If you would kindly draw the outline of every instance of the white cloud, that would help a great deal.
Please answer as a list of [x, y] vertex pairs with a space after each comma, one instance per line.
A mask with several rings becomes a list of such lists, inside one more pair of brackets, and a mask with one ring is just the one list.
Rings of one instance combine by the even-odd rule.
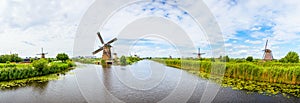
[[[64, 1], [56, 0], [48, 1], [34, 0], [30, 1], [2, 0], [0, 2], [0, 33], [1, 43], [0, 54], [9, 53], [8, 51], [17, 52], [22, 56], [36, 56], [35, 54], [39, 52], [41, 47], [43, 47], [49, 52], [49, 56], [53, 56], [58, 52], [66, 52], [72, 55], [73, 41], [78, 24], [82, 16], [94, 0], [62, 0]], [[300, 38], [300, 12], [300, 1], [292, 0], [277, 1], [269, 0], [258, 1], [249, 0], [245, 0], [234, 2], [230, 0], [204, 0], [216, 18], [223, 32], [225, 40], [233, 43], [226, 43], [225, 46], [229, 52], [227, 53], [232, 56], [241, 57], [247, 55], [252, 55], [260, 58], [262, 54], [260, 51], [264, 45], [258, 47], [254, 47], [253, 44], [263, 44], [269, 38], [269, 47], [275, 50], [275, 54], [280, 56], [286, 53], [280, 53], [283, 51], [277, 50], [280, 44], [298, 43]], [[123, 29], [126, 25], [123, 24], [129, 23], [139, 18], [151, 15], [166, 15], [162, 10], [155, 13], [147, 12], [141, 12], [140, 5], [133, 5], [134, 7], [126, 9], [116, 15], [116, 18], [111, 20], [107, 26], [103, 29], [104, 39], [107, 41], [119, 33], [113, 28]], [[180, 25], [187, 32], [197, 48], [198, 47], [204, 48], [203, 52], [209, 52], [209, 44], [206, 37], [187, 14], [184, 16], [182, 21], [176, 21], [177, 17], [175, 17], [183, 12], [181, 12], [170, 7], [166, 7], [169, 14], [169, 19]], [[237, 31], [247, 30], [252, 32], [243, 37], [236, 35]], [[265, 25], [273, 27], [270, 31], [266, 32], [261, 31]], [[147, 50], [140, 53], [149, 54], [148, 49], [139, 46], [140, 50]], [[160, 48], [159, 53], [160, 54], [168, 53], [169, 49], [164, 50]], [[195, 51], [193, 48], [186, 51], [191, 53]], [[153, 40], [152, 43], [159, 43], [160, 41]], [[239, 44], [241, 40], [247, 44]], [[295, 48], [284, 48], [289, 50]], [[104, 35], [106, 34], [114, 34], [112, 35]], [[253, 39], [244, 37], [252, 37]], [[158, 5], [156, 6], [163, 7]]]
[[[218, 0], [205, 0], [205, 2], [209, 7], [212, 11], [219, 23], [225, 35], [227, 35], [230, 37], [234, 37], [236, 31], [243, 30], [258, 30], [262, 27], [254, 27], [261, 25], [273, 25], [269, 23], [273, 23], [276, 24], [272, 30], [274, 30], [273, 40], [278, 40], [280, 39], [285, 40], [292, 40], [299, 39], [300, 35], [295, 35], [300, 32], [300, 25], [299, 27], [300, 20], [298, 19], [300, 16], [299, 12], [300, 10], [300, 6], [299, 8], [300, 1], [290, 0], [279, 1], [275, 2], [272, 0], [265, 0], [260, 2], [249, 0], [237, 1], [237, 5], [230, 5], [229, 2], [230, 0], [216, 1]], [[257, 33], [254, 34], [256, 38]]]
[[75, 1], [69, 0], [59, 1], [61, 0], [43, 1], [39, 0], [25, 1], [20, 1], [2, 0], [0, 3], [0, 15], [1, 13], [0, 21], [1, 25], [0, 36], [2, 44], [1, 45], [0, 54], [5, 54], [10, 52], [17, 53], [23, 57], [30, 56], [34, 57], [38, 53], [40, 52], [40, 48], [43, 47], [45, 51], [49, 53], [47, 56], [54, 57], [57, 53], [64, 52], [68, 53], [72, 57], [72, 51], [75, 34], [77, 27], [77, 25], [88, 6], [94, 1], [92, 0], [79, 0]]
[[[235, 38], [239, 41], [246, 40], [245, 43], [251, 43], [248, 45], [264, 43], [262, 42], [269, 38], [269, 47], [276, 46], [283, 44], [289, 44], [299, 42], [300, 34], [300, 19], [298, 19], [300, 16], [299, 12], [300, 10], [300, 1], [294, 0], [290, 0], [278, 1], [274, 2], [273, 0], [264, 0], [259, 2], [251, 0], [238, 0], [236, 4], [232, 6], [231, 0], [204, 0], [215, 16], [219, 24], [222, 29], [225, 36], [231, 38]], [[244, 31], [242, 30], [253, 31], [243, 36], [236, 36], [237, 31]], [[266, 31], [262, 30], [264, 26], [273, 27]], [[288, 48], [288, 46], [280, 47], [283, 48], [292, 50], [296, 48]], [[244, 37], [251, 37], [257, 40], [250, 39]], [[233, 47], [239, 48], [242, 46], [234, 46]], [[282, 54], [274, 53], [279, 55], [280, 58]], [[248, 48], [254, 48], [252, 45]], [[282, 50], [278, 50], [277, 52], [282, 52]], [[238, 44], [241, 45], [247, 45], [249, 44]], [[235, 53], [231, 55], [236, 56]]]
[[262, 42], [263, 41], [255, 40], [247, 40], [244, 42], [252, 44], [261, 44]]

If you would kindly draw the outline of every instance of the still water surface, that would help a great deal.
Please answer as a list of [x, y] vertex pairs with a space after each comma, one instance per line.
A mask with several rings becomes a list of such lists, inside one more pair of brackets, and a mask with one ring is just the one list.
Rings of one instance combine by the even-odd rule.
[[188, 102], [193, 103], [201, 101], [202, 96], [209, 95], [213, 95], [213, 100], [211, 101], [216, 103], [233, 102], [241, 102], [245, 103], [262, 102], [276, 102], [287, 103], [291, 102], [293, 103], [300, 102], [300, 98], [295, 97], [287, 98], [281, 95], [271, 96], [267, 96], [255, 93], [249, 94], [245, 91], [234, 90], [221, 87], [215, 96], [209, 92], [204, 93], [205, 90], [211, 88], [220, 87], [216, 84], [211, 84], [207, 86], [208, 81], [181, 70], [165, 66], [161, 64], [152, 61], [144, 60], [129, 66], [113, 66], [105, 68], [99, 65], [78, 64], [76, 68], [60, 78], [59, 80], [50, 81], [45, 83], [34, 83], [25, 87], [10, 89], [0, 91], [0, 102], [3, 103], [74, 103], [97, 102], [126, 102], [130, 103], [153, 102]]

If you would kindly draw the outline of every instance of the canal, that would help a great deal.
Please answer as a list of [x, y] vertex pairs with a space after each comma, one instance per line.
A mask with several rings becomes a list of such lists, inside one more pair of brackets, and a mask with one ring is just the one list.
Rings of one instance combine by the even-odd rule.
[[[210, 100], [215, 103], [226, 102], [247, 102], [251, 103], [256, 102], [281, 102], [288, 103], [299, 102], [300, 99], [296, 97], [292, 97], [288, 98], [281, 95], [269, 96], [256, 93], [247, 94], [247, 91], [235, 90], [228, 88], [219, 87], [217, 84], [211, 83], [207, 80], [203, 79], [181, 70], [165, 66], [162, 64], [147, 60], [143, 60], [130, 66], [119, 66], [103, 67], [100, 65], [83, 64], [77, 63], [77, 68], [61, 76], [59, 80], [55, 80], [43, 83], [34, 83], [24, 87], [14, 88], [2, 90], [0, 92], [0, 103], [67, 103], [106, 102], [126, 102], [130, 103], [155, 102], [180, 102], [178, 103], [187, 102], [193, 103], [200, 102], [206, 102]], [[217, 89], [216, 95], [215, 93], [209, 91], [213, 89]], [[204, 97], [211, 97], [208, 99]]]

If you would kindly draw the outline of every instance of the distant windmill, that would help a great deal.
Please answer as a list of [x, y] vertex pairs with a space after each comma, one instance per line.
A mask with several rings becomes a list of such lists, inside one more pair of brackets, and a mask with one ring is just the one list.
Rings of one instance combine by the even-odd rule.
[[36, 55], [41, 55], [41, 58], [45, 58], [45, 55], [49, 53], [44, 53], [43, 50], [43, 48], [41, 48], [41, 53]]
[[118, 39], [116, 38], [115, 38], [106, 43], [105, 44], [100, 34], [100, 32], [97, 32], [97, 34], [100, 40], [103, 45], [103, 46], [93, 52], [92, 51], [93, 55], [94, 55], [103, 50], [102, 59], [106, 61], [108, 63], [113, 63], [111, 61], [107, 61], [110, 60], [112, 59], [111, 53], [111, 49], [109, 49], [113, 46], [109, 45]]
[[172, 57], [173, 56], [169, 55], [169, 59], [172, 59]]
[[200, 50], [200, 48], [198, 48], [198, 53], [194, 53], [192, 54], [197, 54], [197, 55], [200, 60], [202, 54], [203, 55], [206, 53], [201, 53]]
[[119, 59], [117, 55], [117, 53], [113, 53], [114, 57], [114, 61], [117, 62], [118, 62], [118, 58]]
[[265, 49], [261, 51], [264, 51], [263, 58], [264, 61], [268, 61], [273, 60], [273, 58], [272, 51], [269, 49], [267, 49], [268, 40], [267, 40], [265, 45]]

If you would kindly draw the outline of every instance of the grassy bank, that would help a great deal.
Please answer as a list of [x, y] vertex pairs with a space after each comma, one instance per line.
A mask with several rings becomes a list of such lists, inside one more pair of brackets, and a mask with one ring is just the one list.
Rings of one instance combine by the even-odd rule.
[[[72, 60], [76, 62], [78, 62], [86, 64], [95, 64], [100, 63], [104, 63], [106, 62], [101, 60], [103, 59], [99, 58], [73, 58]], [[130, 65], [143, 59], [140, 58], [131, 56], [127, 57], [124, 56], [125, 60], [123, 64], [127, 64]], [[118, 57], [117, 61], [116, 59], [113, 59], [115, 65], [121, 65], [121, 61]]]
[[73, 58], [72, 60], [76, 62], [78, 62], [86, 64], [95, 64], [97, 62], [101, 62], [101, 58]]
[[57, 61], [52, 62], [48, 63], [45, 59], [43, 62], [38, 61], [31, 64], [0, 64], [0, 81], [6, 81], [22, 79], [33, 77], [42, 76], [55, 73], [61, 72], [69, 69], [75, 65], [72, 61], [63, 62]]
[[129, 64], [130, 65], [139, 61], [143, 59], [140, 59], [142, 58], [136, 57], [128, 56], [130, 57], [126, 57], [126, 64]]
[[[238, 63], [234, 62], [234, 63], [230, 62], [226, 63], [218, 62], [220, 63], [215, 63], [208, 61], [202, 61], [204, 62], [193, 60], [157, 59], [153, 60], [161, 63], [165, 63], [168, 66], [174, 67], [186, 70], [199, 76], [203, 78], [207, 78], [214, 79], [218, 82], [222, 84], [222, 86], [228, 86], [234, 89], [239, 89], [257, 92], [262, 93], [272, 94], [283, 93], [287, 93], [295, 96], [300, 97], [300, 91], [299, 93], [300, 85], [299, 87], [300, 81], [300, 64], [296, 63], [289, 63], [267, 62], [266, 63], [260, 62], [248, 62]], [[215, 75], [224, 77], [222, 81], [219, 81], [210, 75]], [[224, 69], [220, 69], [223, 67]]]
[[12, 89], [15, 88], [24, 87], [33, 83], [42, 83], [47, 82], [51, 80], [55, 80], [59, 79], [59, 76], [55, 74], [49, 74], [49, 75], [34, 77], [23, 79], [18, 80], [4, 81], [0, 82], [0, 90]]

